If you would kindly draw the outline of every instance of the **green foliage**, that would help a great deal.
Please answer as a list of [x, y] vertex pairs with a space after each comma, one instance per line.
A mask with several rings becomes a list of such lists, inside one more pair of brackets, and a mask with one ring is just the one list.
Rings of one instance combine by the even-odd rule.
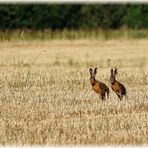
[[86, 4], [80, 5], [68, 4], [61, 4], [55, 5], [57, 4], [47, 5], [36, 4], [24, 5], [16, 5], [12, 4], [14, 5], [0, 5], [0, 28], [3, 29], [23, 29], [25, 28], [33, 30], [40, 30], [49, 29], [53, 30], [74, 29], [85, 29], [94, 28], [117, 29], [123, 27], [121, 26], [126, 26], [130, 28], [139, 29], [148, 27], [148, 6], [147, 4], [137, 5], [136, 4], [130, 5], [108, 4], [102, 4], [90, 5]]
[[125, 23], [128, 27], [136, 29], [147, 28], [148, 26], [148, 5], [132, 5], [128, 7], [127, 11], [127, 15], [125, 15], [124, 19], [123, 19]]

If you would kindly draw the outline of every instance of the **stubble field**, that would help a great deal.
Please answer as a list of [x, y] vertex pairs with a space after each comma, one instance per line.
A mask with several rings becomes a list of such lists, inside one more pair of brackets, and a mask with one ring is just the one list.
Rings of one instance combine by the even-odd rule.
[[[87, 144], [97, 145], [110, 144], [148, 144], [148, 69], [148, 39], [134, 40], [127, 40], [78, 40], [72, 41], [68, 40], [30, 41], [7, 42], [5, 41], [0, 43], [0, 145], [39, 145], [70, 144], [74, 145]], [[96, 79], [105, 83], [110, 89], [110, 97], [103, 102], [96, 93], [92, 89], [89, 80], [89, 67], [98, 68]], [[116, 95], [111, 89], [109, 80], [110, 74], [110, 69], [116, 66], [118, 69], [118, 74], [117, 79], [126, 86], [128, 94], [128, 99], [124, 97], [121, 102]]]

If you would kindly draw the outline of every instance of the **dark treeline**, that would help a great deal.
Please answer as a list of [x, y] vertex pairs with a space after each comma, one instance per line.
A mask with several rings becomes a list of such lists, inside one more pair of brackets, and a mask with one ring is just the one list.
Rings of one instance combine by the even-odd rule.
[[148, 28], [148, 5], [146, 4], [137, 5], [135, 4], [122, 5], [116, 4], [106, 4], [86, 5], [82, 4], [76, 5], [69, 4], [47, 5], [48, 4], [40, 5], [34, 4], [30, 5], [26, 5], [22, 4], [24, 5], [0, 5], [0, 29], [19, 29], [23, 28], [34, 29], [34, 30], [39, 29], [39, 30], [46, 29], [50, 29], [54, 30], [57, 29], [61, 30], [67, 28], [65, 29], [96, 28], [104, 28], [117, 29], [122, 27], [125, 26], [129, 28], [135, 29]]

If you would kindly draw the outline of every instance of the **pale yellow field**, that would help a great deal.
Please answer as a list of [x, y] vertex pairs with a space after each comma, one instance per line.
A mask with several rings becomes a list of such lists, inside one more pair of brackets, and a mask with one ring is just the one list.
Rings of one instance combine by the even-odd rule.
[[[10, 145], [14, 144], [21, 145], [40, 144], [44, 145], [63, 144], [91, 144], [95, 145], [110, 144], [148, 144], [148, 61], [148, 39], [142, 40], [112, 40], [108, 41], [100, 40], [87, 40], [71, 41], [61, 40], [24, 42], [26, 41], [14, 42], [4, 42], [0, 43], [0, 144], [5, 145]], [[98, 71], [96, 78], [110, 87], [110, 98], [103, 102], [96, 93], [92, 89], [89, 80], [89, 67], [97, 67]], [[116, 66], [118, 69], [118, 75], [117, 79], [126, 86], [128, 94], [128, 99], [124, 97], [121, 102], [116, 95], [111, 89], [109, 81], [110, 73], [110, 69]]]

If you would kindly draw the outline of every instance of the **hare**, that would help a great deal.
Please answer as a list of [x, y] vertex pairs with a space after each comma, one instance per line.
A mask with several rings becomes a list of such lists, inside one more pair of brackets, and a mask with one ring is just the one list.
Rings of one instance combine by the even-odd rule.
[[109, 96], [109, 89], [105, 84], [101, 82], [96, 80], [95, 77], [95, 76], [97, 72], [97, 68], [94, 69], [94, 73], [92, 68], [89, 69], [90, 75], [90, 82], [92, 86], [92, 88], [96, 93], [100, 94], [102, 100], [105, 100], [105, 96], [107, 93], [107, 99]]
[[110, 80], [112, 90], [116, 93], [120, 100], [122, 100], [123, 96], [126, 96], [127, 94], [127, 92], [125, 86], [118, 81], [116, 80], [116, 76], [118, 73], [117, 72], [117, 68], [114, 69], [116, 70], [111, 69], [111, 73]]

